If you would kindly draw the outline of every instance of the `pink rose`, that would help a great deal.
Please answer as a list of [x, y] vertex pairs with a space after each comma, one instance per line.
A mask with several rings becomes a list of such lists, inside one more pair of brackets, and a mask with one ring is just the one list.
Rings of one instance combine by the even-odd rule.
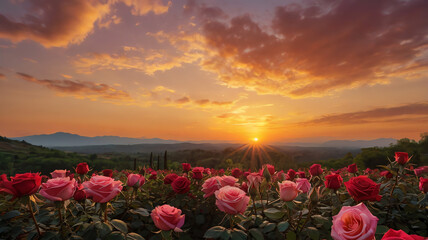
[[428, 166], [423, 166], [419, 167], [415, 169], [414, 168], [414, 172], [416, 176], [420, 176], [425, 173], [428, 173]]
[[68, 170], [55, 170], [55, 171], [51, 173], [52, 178], [62, 178], [66, 177], [70, 175], [70, 171]]
[[232, 176], [225, 176], [227, 175], [220, 177], [220, 183], [222, 187], [227, 186], [235, 186], [237, 181], [239, 180]]
[[262, 178], [259, 173], [250, 173], [247, 177], [249, 188], [249, 189], [253, 188], [258, 189], [261, 182], [262, 182]]
[[41, 189], [39, 193], [44, 197], [52, 201], [64, 201], [69, 199], [73, 196], [75, 192], [77, 187], [77, 183], [74, 179], [70, 180], [70, 178], [66, 177], [60, 177], [56, 178], [50, 179], [45, 183], [42, 183]]
[[334, 240], [346, 240], [350, 239], [355, 240], [355, 239], [366, 240], [372, 240], [375, 236], [378, 218], [372, 215], [371, 213], [363, 203], [361, 203], [355, 206], [343, 206], [339, 213], [333, 217], [333, 225], [331, 229], [331, 235]]
[[215, 193], [215, 191], [219, 190], [221, 187], [221, 182], [220, 184], [221, 178], [222, 177], [217, 176], [206, 179], [202, 187], [202, 191], [205, 193], [203, 197], [205, 198], [209, 197]]
[[145, 177], [141, 175], [137, 174], [129, 174], [128, 177], [127, 182], [127, 186], [133, 187], [137, 187], [137, 188], [142, 186], [145, 182]]
[[157, 228], [158, 228], [165, 231], [173, 230], [177, 232], [183, 232], [180, 228], [184, 225], [185, 217], [181, 210], [166, 204], [165, 205], [159, 206], [152, 210], [151, 215], [151, 217], [153, 221]]
[[309, 179], [303, 178], [298, 178], [297, 180], [296, 178], [297, 188], [297, 189], [303, 192], [303, 193], [307, 193], [311, 189], [311, 185], [308, 180]]
[[299, 190], [297, 188], [297, 184], [291, 181], [286, 180], [281, 183], [278, 183], [280, 192], [280, 198], [284, 201], [291, 201], [295, 199], [298, 195], [299, 194]]
[[122, 188], [122, 183], [119, 181], [115, 181], [110, 177], [97, 175], [90, 178], [91, 179], [82, 183], [86, 192], [88, 198], [92, 197], [94, 202], [105, 203], [112, 199], [121, 192]]
[[229, 186], [225, 186], [215, 192], [216, 200], [216, 204], [219, 209], [220, 210], [228, 214], [235, 215], [239, 213], [243, 214], [245, 211], [248, 205], [250, 199], [246, 194], [245, 192], [240, 189], [236, 187]]

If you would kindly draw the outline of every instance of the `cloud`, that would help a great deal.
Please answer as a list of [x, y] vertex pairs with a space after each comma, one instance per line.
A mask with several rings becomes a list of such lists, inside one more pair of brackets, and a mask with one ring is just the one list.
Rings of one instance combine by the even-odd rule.
[[6, 79], [6, 76], [4, 74], [0, 73], [0, 80], [5, 79]]
[[137, 15], [144, 15], [150, 12], [157, 14], [161, 14], [167, 12], [171, 3], [163, 4], [161, 0], [73, 0], [60, 1], [56, 0], [29, 0], [29, 4], [25, 4], [20, 1], [16, 3], [25, 6], [29, 5], [25, 16], [20, 18], [15, 16], [12, 17], [0, 14], [0, 38], [8, 39], [14, 43], [26, 40], [31, 40], [40, 43], [46, 48], [55, 47], [66, 47], [71, 44], [80, 44], [89, 34], [93, 32], [95, 23], [98, 23], [98, 28], [107, 28], [112, 24], [120, 24], [121, 18], [110, 13], [116, 3], [122, 2], [126, 5], [132, 7], [132, 14]]
[[420, 102], [416, 103], [412, 103], [398, 106], [377, 108], [365, 111], [360, 111], [347, 113], [333, 114], [322, 116], [306, 122], [300, 123], [302, 125], [340, 125], [361, 124], [382, 122], [395, 122], [399, 121], [402, 122], [419, 121], [422, 119], [428, 120], [428, 102]]
[[77, 44], [83, 41], [88, 34], [92, 32], [94, 23], [109, 13], [110, 9], [109, 4], [104, 4], [96, 1], [80, 0], [69, 0], [65, 1], [49, 0], [30, 0], [31, 7], [25, 16], [18, 21], [12, 19], [0, 14], [0, 38], [5, 38], [14, 42], [18, 42], [29, 39], [39, 43], [46, 47], [64, 47], [70, 44]]
[[160, 0], [120, 0], [120, 2], [122, 2], [126, 5], [132, 7], [132, 14], [135, 15], [144, 15], [150, 12], [152, 12], [157, 15], [162, 14], [168, 12], [169, 7], [172, 5], [172, 1], [168, 1], [166, 5]]
[[416, 78], [427, 76], [428, 58], [428, 27], [426, 17], [428, 10], [428, 1], [420, 0], [403, 1], [393, 0], [374, 1], [366, 0], [324, 0], [319, 5], [301, 6], [294, 4], [281, 7], [277, 7], [270, 28], [266, 29], [257, 23], [248, 15], [233, 17], [228, 24], [219, 20], [203, 21], [203, 33], [207, 44], [215, 54], [204, 59], [201, 63], [203, 69], [216, 73], [220, 81], [230, 87], [242, 87], [263, 94], [277, 94], [296, 98], [326, 95], [334, 91], [368, 85], [389, 83], [393, 77]]
[[17, 75], [24, 80], [44, 86], [62, 95], [73, 96], [77, 98], [82, 99], [86, 98], [94, 100], [101, 99], [111, 101], [130, 102], [134, 101], [126, 91], [120, 90], [112, 87], [106, 84], [100, 83], [95, 83], [87, 81], [71, 80], [66, 79], [64, 80], [51, 80], [43, 79], [45, 80], [37, 79], [30, 75], [23, 73], [18, 72]]

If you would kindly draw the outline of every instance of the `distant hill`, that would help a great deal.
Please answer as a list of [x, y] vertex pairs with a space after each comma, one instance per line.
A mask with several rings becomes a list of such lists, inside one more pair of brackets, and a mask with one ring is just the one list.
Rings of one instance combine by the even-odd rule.
[[293, 142], [281, 144], [287, 146], [312, 147], [326, 147], [343, 148], [347, 148], [358, 149], [372, 147], [387, 147], [397, 142], [397, 139], [389, 138], [378, 138], [380, 139], [368, 140], [332, 140], [320, 143], [308, 142]]
[[104, 145], [112, 145], [110, 144], [119, 145], [142, 144], [169, 144], [180, 143], [180, 141], [170, 140], [166, 140], [158, 138], [153, 138], [149, 139], [143, 138], [132, 138], [113, 136], [100, 136], [92, 137], [80, 136], [80, 135], [62, 132], [58, 132], [53, 134], [48, 134], [36, 135], [13, 138], [11, 139], [18, 140], [23, 140], [34, 145], [39, 145], [48, 147], [59, 146], [57, 147], [72, 146], [81, 146]]

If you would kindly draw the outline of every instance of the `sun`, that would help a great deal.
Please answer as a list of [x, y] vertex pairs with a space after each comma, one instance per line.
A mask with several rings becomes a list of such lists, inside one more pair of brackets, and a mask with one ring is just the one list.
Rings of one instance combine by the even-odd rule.
[[256, 142], [259, 140], [256, 136], [254, 139], [253, 137], [253, 141]]

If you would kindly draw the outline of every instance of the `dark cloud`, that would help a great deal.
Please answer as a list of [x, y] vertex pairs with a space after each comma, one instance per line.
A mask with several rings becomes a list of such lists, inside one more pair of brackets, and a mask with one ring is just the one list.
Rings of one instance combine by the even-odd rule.
[[175, 103], [180, 104], [184, 104], [190, 102], [190, 98], [186, 97], [182, 97], [182, 98], [175, 100]]
[[377, 1], [367, 0], [326, 0], [317, 5], [303, 7], [295, 4], [276, 8], [272, 22], [271, 29], [265, 30], [248, 15], [232, 18], [229, 23], [214, 20], [205, 23], [203, 29], [208, 46], [215, 50], [216, 55], [205, 60], [202, 64], [204, 68], [217, 73], [221, 81], [232, 87], [245, 87], [263, 94], [278, 94], [295, 97], [324, 95], [329, 92], [340, 89], [389, 82], [392, 77], [411, 78], [425, 76], [428, 63], [427, 59], [428, 45], [428, 19], [426, 14], [428, 10], [428, 1], [420, 0], [401, 1], [395, 0], [381, 0]]
[[100, 98], [108, 100], [117, 100], [122, 101], [129, 102], [133, 101], [129, 94], [125, 91], [114, 88], [106, 84], [102, 84], [85, 81], [73, 80], [41, 80], [27, 74], [18, 72], [17, 75], [24, 80], [44, 86], [54, 91], [62, 94], [69, 95], [79, 98], [85, 98], [96, 99]]
[[300, 124], [307, 125], [317, 125], [321, 124], [330, 125], [338, 125], [359, 124], [379, 122], [388, 122], [403, 121], [408, 122], [414, 120], [418, 121], [421, 119], [428, 119], [428, 102], [421, 102], [419, 103], [413, 103], [405, 105], [390, 107], [377, 108], [365, 111], [360, 111], [348, 113], [332, 114], [324, 116], [302, 123]]

